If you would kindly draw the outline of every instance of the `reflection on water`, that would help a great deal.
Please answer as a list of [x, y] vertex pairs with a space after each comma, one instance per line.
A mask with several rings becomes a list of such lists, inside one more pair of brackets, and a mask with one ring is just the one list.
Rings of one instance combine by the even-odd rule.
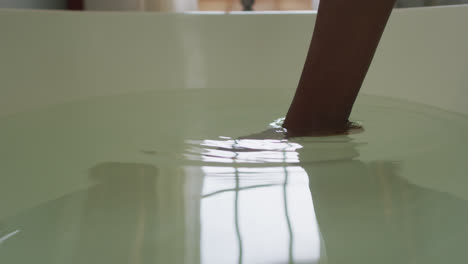
[[[5, 220], [1, 235], [0, 259], [6, 263], [75, 263], [441, 263], [447, 258], [458, 260], [463, 259], [468, 232], [468, 202], [446, 194], [419, 187], [398, 176], [399, 163], [386, 161], [361, 162], [355, 145], [346, 135], [317, 143], [315, 148], [305, 147], [293, 141], [232, 140], [228, 138], [203, 142], [198, 145], [200, 160], [207, 160], [207, 166], [191, 167], [185, 175], [172, 172], [166, 176], [155, 166], [147, 164], [109, 162], [100, 164], [90, 169], [90, 177], [96, 184], [91, 188], [64, 196]], [[230, 152], [230, 158], [214, 167], [210, 161], [214, 158], [213, 147], [222, 148], [220, 155], [225, 156]], [[261, 164], [270, 166], [248, 166], [252, 162], [271, 158], [273, 151], [276, 162]], [[326, 161], [317, 152], [328, 152]], [[186, 147], [195, 148], [193, 141]], [[28, 254], [23, 254], [24, 249], [28, 249]]]
[[[220, 161], [218, 154], [225, 158], [229, 152], [230, 159], [222, 159], [233, 166], [202, 166], [205, 177], [201, 207], [202, 222], [202, 263], [232, 263], [235, 258], [240, 263], [317, 263], [320, 258], [320, 237], [316, 222], [312, 200], [307, 186], [308, 180], [307, 175], [300, 166], [288, 166], [283, 164], [298, 162], [296, 149], [301, 148], [299, 144], [282, 140], [225, 139], [204, 141], [198, 145], [205, 149], [200, 151], [202, 160], [208, 162]], [[248, 167], [250, 163], [264, 164], [267, 159], [272, 167]]]
[[2, 243], [11, 237], [15, 235], [20, 232], [20, 230], [16, 230], [8, 234], [6, 234], [4, 235], [0, 233], [1, 237], [0, 235], [0, 244]]
[[[208, 167], [202, 168], [205, 173], [204, 196], [201, 204], [202, 226], [202, 257], [204, 263], [232, 263], [228, 260], [238, 259], [238, 263], [291, 263], [295, 261], [313, 263], [319, 259], [320, 253], [319, 233], [317, 227], [312, 200], [307, 186], [308, 180], [307, 175], [301, 167], [275, 167], [251, 170], [242, 167], [236, 168], [232, 171], [220, 172], [218, 168]], [[228, 185], [221, 185], [217, 183], [222, 179], [231, 179]]]
[[286, 140], [264, 139], [266, 140], [250, 139], [244, 139], [240, 140], [230, 139], [225, 140], [214, 140], [192, 141], [187, 141], [191, 146], [185, 155], [186, 159], [200, 160], [206, 162], [229, 163], [264, 163], [295, 163], [299, 162], [297, 155], [296, 149], [303, 147], [296, 143], [291, 143]]

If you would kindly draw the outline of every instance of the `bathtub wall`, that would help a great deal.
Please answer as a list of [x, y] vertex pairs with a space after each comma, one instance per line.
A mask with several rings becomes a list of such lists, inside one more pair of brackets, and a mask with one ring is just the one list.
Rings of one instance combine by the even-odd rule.
[[[299, 77], [314, 24], [315, 12], [277, 14], [273, 13], [247, 14], [240, 13], [203, 15], [199, 13], [178, 14], [103, 13], [97, 12], [87, 13], [10, 11], [0, 11], [0, 29], [2, 40], [0, 72], [1, 78], [0, 116], [48, 105], [95, 96], [156, 89], [209, 88], [224, 89], [281, 88], [294, 90]], [[468, 37], [465, 33], [468, 22], [468, 6], [454, 7], [422, 8], [397, 10], [393, 13], [364, 86], [364, 92], [397, 97], [438, 106], [453, 111], [468, 113], [468, 107], [464, 100], [468, 95], [467, 83]]]

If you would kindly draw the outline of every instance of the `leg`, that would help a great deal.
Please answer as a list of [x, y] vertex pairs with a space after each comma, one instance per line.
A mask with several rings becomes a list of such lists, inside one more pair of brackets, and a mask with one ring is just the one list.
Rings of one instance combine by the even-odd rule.
[[358, 0], [354, 1], [336, 0], [321, 0], [313, 36], [300, 81], [294, 98], [283, 125], [292, 135], [298, 136], [344, 132], [348, 126], [348, 120], [353, 105], [366, 74], [396, 0]]

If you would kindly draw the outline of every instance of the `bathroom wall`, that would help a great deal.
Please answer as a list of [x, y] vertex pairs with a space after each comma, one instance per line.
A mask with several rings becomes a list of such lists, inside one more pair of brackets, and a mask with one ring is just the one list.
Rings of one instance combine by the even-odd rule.
[[136, 10], [145, 11], [152, 11], [173, 12], [196, 11], [197, 9], [198, 0], [115, 0], [111, 1], [105, 0], [85, 0], [85, 10], [115, 10], [138, 11]]
[[451, 5], [468, 4], [468, 0], [401, 0], [397, 1], [396, 7], [400, 8], [413, 7], [428, 6], [447, 5]]
[[66, 9], [67, 5], [67, 0], [0, 0], [0, 8], [21, 8], [42, 9]]

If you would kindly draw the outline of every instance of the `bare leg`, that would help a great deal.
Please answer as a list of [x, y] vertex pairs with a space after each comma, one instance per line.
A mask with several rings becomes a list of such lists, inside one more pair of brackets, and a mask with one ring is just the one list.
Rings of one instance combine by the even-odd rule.
[[354, 103], [373, 57], [387, 22], [396, 0], [321, 0], [314, 32], [307, 57], [296, 93], [283, 125], [290, 135], [297, 136], [338, 133], [346, 131], [349, 125], [348, 119]]

